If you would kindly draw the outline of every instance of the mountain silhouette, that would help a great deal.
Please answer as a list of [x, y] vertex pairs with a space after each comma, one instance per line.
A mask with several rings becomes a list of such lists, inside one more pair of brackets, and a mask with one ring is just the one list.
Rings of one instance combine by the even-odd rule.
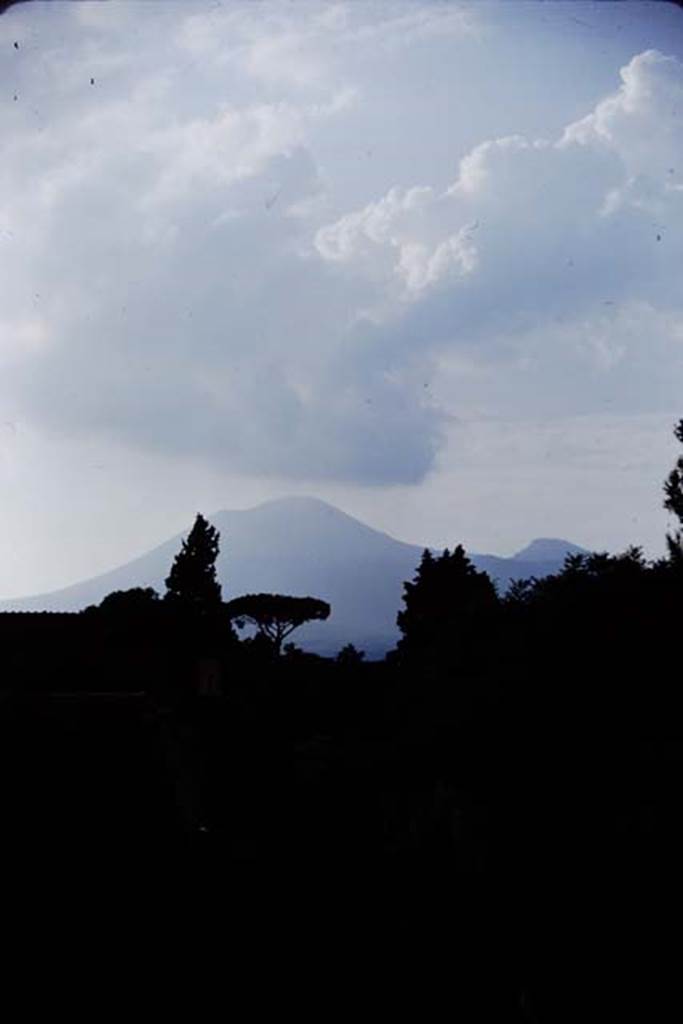
[[527, 546], [512, 557], [517, 560], [534, 562], [563, 561], [567, 554], [571, 555], [585, 553], [585, 549], [561, 539], [549, 538], [539, 538], [534, 540]]
[[[272, 592], [316, 597], [329, 602], [333, 611], [328, 622], [312, 623], [296, 631], [295, 643], [318, 653], [332, 654], [349, 641], [366, 651], [369, 657], [380, 656], [395, 644], [398, 637], [395, 617], [401, 605], [403, 582], [413, 577], [424, 547], [401, 542], [316, 498], [292, 497], [270, 501], [247, 510], [217, 512], [207, 518], [221, 533], [217, 572], [226, 600], [245, 593]], [[136, 587], [153, 587], [163, 594], [164, 580], [189, 528], [149, 552], [109, 572], [47, 594], [0, 602], [0, 611], [77, 611], [101, 601], [109, 592]], [[502, 592], [513, 578], [548, 575], [561, 567], [566, 553], [584, 550], [563, 540], [538, 540], [510, 559], [489, 555], [471, 555], [476, 567], [487, 571]]]

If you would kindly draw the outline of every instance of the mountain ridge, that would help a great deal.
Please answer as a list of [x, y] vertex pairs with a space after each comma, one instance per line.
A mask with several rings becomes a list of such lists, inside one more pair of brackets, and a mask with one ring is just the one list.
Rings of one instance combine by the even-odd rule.
[[[398, 540], [366, 524], [333, 505], [316, 498], [293, 496], [264, 502], [249, 509], [219, 511], [208, 517], [221, 535], [221, 548], [216, 565], [225, 600], [249, 592], [280, 592], [323, 599], [332, 605], [332, 614], [327, 623], [313, 623], [297, 631], [295, 642], [320, 653], [331, 654], [349, 641], [367, 650], [369, 656], [378, 656], [394, 645], [398, 637], [395, 617], [401, 605], [403, 582], [413, 577], [425, 547]], [[114, 569], [48, 593], [0, 601], [0, 611], [76, 611], [98, 602], [114, 590], [151, 586], [160, 591], [188, 529]], [[561, 551], [584, 551], [566, 541], [542, 538], [525, 547], [520, 553], [549, 552], [553, 557], [539, 560], [470, 553], [473, 564], [489, 573], [502, 591], [513, 578], [546, 575], [560, 568], [565, 558]]]

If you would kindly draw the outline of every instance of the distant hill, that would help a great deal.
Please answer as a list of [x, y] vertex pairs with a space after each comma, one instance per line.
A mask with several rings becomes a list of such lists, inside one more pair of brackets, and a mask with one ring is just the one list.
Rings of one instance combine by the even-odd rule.
[[[335, 653], [348, 641], [365, 650], [369, 657], [380, 656], [397, 641], [396, 615], [401, 605], [403, 582], [413, 577], [424, 548], [395, 540], [317, 498], [294, 497], [271, 501], [248, 510], [219, 512], [207, 518], [222, 534], [217, 569], [225, 600], [249, 592], [277, 592], [322, 598], [332, 605], [330, 620], [303, 627], [292, 637], [298, 645], [325, 654]], [[179, 534], [153, 550], [109, 572], [48, 594], [0, 602], [0, 611], [25, 610], [76, 611], [99, 602], [111, 591], [150, 586], [164, 593], [164, 580], [183, 539]], [[477, 568], [487, 571], [503, 591], [513, 578], [548, 575], [561, 567], [566, 554], [584, 550], [564, 540], [536, 540], [512, 558], [471, 554]]]
[[562, 562], [567, 555], [586, 553], [585, 549], [561, 539], [547, 538], [540, 538], [532, 541], [529, 545], [513, 556], [515, 560], [534, 562], [547, 562], [559, 560]]

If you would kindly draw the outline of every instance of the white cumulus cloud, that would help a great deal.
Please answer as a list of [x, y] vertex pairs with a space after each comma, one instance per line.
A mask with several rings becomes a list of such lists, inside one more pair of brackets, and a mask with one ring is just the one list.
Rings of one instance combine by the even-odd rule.
[[529, 139], [516, 134], [482, 142], [461, 158], [457, 178], [443, 191], [422, 183], [408, 188], [391, 187], [384, 195], [318, 229], [314, 248], [325, 261], [346, 265], [350, 273], [367, 276], [375, 285], [377, 307], [390, 311], [390, 298], [420, 297], [427, 304], [430, 292], [447, 289], [464, 315], [463, 330], [477, 331], [480, 318], [532, 309], [539, 315], [572, 309], [579, 313], [601, 298], [615, 301], [636, 292], [649, 299], [668, 285], [675, 260], [683, 256], [681, 192], [674, 185], [683, 171], [683, 120], [683, 65], [676, 59], [649, 50], [634, 57], [621, 71], [622, 89], [600, 101], [589, 115], [563, 129], [556, 139]]

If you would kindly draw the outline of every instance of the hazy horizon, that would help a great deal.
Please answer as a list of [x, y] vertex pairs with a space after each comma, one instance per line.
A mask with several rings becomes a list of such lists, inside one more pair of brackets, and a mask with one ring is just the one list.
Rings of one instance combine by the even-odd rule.
[[3, 496], [0, 538], [0, 599], [42, 594], [103, 573], [188, 529], [196, 512], [242, 509], [292, 495], [316, 496], [399, 541], [509, 556], [540, 536], [562, 538], [589, 549], [616, 551], [637, 543], [652, 557], [666, 550], [662, 484], [677, 454], [671, 428], [683, 414], [683, 309], [678, 278], [683, 259], [683, 11], [662, 3], [505, 2], [205, 3], [55, 3], [12, 6], [0, 19], [0, 120], [5, 148], [0, 173], [0, 474]]

